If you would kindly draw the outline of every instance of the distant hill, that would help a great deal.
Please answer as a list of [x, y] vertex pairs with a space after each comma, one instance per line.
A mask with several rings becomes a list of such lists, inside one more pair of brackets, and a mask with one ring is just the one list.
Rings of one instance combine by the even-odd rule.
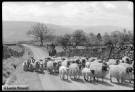
[[[32, 38], [26, 34], [36, 22], [30, 22], [16, 21], [3, 21], [3, 31], [2, 29], [3, 36], [2, 34], [3, 41], [9, 42], [16, 41], [20, 41], [24, 40], [22, 41], [32, 40]], [[48, 29], [50, 30], [52, 34], [61, 35], [62, 35], [66, 33], [71, 33], [73, 30], [70, 28], [68, 28], [52, 24], [47, 24]]]
[[[91, 32], [95, 34], [99, 33], [104, 34], [106, 32], [110, 34], [111, 32], [116, 31], [123, 31], [124, 28], [118, 26], [104, 25], [99, 25], [95, 26], [69, 26], [73, 28], [71, 29], [75, 29], [74, 30], [78, 28], [78, 29], [82, 29], [84, 32], [89, 33]], [[133, 30], [125, 28], [128, 30], [133, 31]]]
[[[3, 21], [3, 25], [2, 29], [3, 27], [2, 33], [3, 31], [2, 39], [3, 37], [3, 41], [9, 42], [16, 41], [23, 41], [32, 40], [32, 38], [26, 34], [31, 28], [33, 24], [37, 23], [37, 22], [17, 21]], [[51, 24], [47, 24], [48, 29], [50, 30], [52, 34], [59, 35], [64, 35], [66, 33], [71, 33], [77, 29], [81, 29], [87, 33], [88, 33], [92, 32], [96, 34], [100, 32], [102, 34], [104, 34], [106, 32], [111, 33], [109, 32], [116, 31], [121, 31], [124, 29], [122, 28], [117, 26], [113, 26], [107, 25], [103, 26], [99, 25], [95, 26], [76, 26], [74, 25], [70, 26], [66, 26]]]

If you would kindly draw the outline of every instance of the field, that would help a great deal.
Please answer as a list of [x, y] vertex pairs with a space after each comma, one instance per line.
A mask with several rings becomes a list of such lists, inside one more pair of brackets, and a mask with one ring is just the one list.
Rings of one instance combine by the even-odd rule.
[[78, 49], [73, 49], [67, 52], [67, 53], [62, 50], [62, 47], [58, 46], [57, 48], [56, 46], [57, 54], [56, 56], [78, 56], [93, 57], [98, 57], [104, 59], [104, 58], [108, 58], [108, 57], [114, 59], [114, 58], [117, 59], [121, 59], [124, 55], [125, 57], [125, 55], [130, 57], [132, 60], [134, 57], [134, 53], [133, 49], [128, 49], [131, 47], [126, 47], [123, 49], [114, 48], [111, 53], [110, 57], [109, 57], [110, 49], [108, 48], [106, 48], [101, 51], [100, 51], [97, 49], [92, 50], [90, 49], [83, 48], [82, 46], [78, 47]]
[[16, 46], [3, 46], [3, 54], [4, 52], [3, 59], [3, 65], [2, 69], [3, 67], [2, 71], [3, 75], [2, 76], [3, 80], [2, 84], [4, 84], [8, 78], [9, 79], [11, 76], [12, 78], [12, 75], [18, 66], [18, 65], [22, 64], [23, 61], [27, 59], [28, 59], [29, 56], [32, 55], [32, 54], [28, 48], [23, 48], [25, 47], [18, 45], [20, 46], [14, 45]]

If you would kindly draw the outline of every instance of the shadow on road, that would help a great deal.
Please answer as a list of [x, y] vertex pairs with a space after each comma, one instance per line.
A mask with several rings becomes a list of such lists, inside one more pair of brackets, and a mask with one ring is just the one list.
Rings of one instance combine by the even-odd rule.
[[113, 86], [113, 85], [105, 81], [102, 82], [102, 80], [98, 80], [97, 84], [101, 84], [107, 86]]
[[97, 82], [92, 80], [93, 81], [85, 81], [86, 83], [90, 83], [94, 85], [98, 85], [98, 83]]
[[59, 73], [55, 73], [51, 75], [58, 76], [59, 74]]
[[68, 80], [66, 79], [61, 80], [69, 83], [72, 83], [72, 80], [71, 82], [68, 78]]
[[80, 82], [81, 83], [85, 83], [83, 79], [77, 79], [71, 78], [72, 81]]
[[110, 78], [106, 77], [103, 79], [110, 80]]
[[115, 82], [112, 83], [114, 84], [126, 87], [133, 88], [135, 86], [133, 84], [125, 83], [122, 84]]
[[45, 72], [36, 71], [36, 73], [41, 74], [45, 74]]

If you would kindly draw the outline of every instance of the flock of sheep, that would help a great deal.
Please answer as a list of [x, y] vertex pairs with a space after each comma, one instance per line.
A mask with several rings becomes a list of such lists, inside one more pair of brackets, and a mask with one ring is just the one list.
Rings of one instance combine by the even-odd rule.
[[112, 82], [112, 78], [114, 78], [116, 79], [118, 83], [122, 83], [126, 82], [127, 79], [130, 84], [132, 80], [133, 82], [134, 76], [134, 61], [132, 61], [129, 57], [125, 56], [120, 60], [113, 59], [105, 60], [99, 59], [95, 57], [88, 58], [84, 57], [75, 56], [73, 57], [49, 57], [42, 59], [40, 59], [36, 60], [32, 57], [24, 62], [23, 65], [23, 70], [25, 71], [40, 72], [44, 73], [46, 69], [50, 74], [59, 74], [61, 80], [62, 79], [67, 79], [68, 81], [68, 77], [75, 79], [79, 79], [82, 75], [85, 81], [93, 81], [97, 80], [97, 82], [99, 78], [101, 78], [103, 82], [107, 74], [109, 74], [110, 78], [110, 82]]

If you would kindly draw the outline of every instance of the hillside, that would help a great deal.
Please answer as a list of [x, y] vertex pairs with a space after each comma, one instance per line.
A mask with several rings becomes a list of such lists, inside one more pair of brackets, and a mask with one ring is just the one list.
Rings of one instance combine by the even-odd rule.
[[[3, 41], [9, 42], [16, 41], [22, 41], [31, 40], [32, 38], [30, 37], [25, 33], [29, 32], [27, 31], [31, 29], [32, 25], [36, 23], [37, 22], [28, 22], [16, 21], [18, 22], [14, 21], [4, 21], [3, 24], [3, 32], [2, 30], [3, 34]], [[65, 34], [66, 33], [71, 33], [73, 30], [72, 29], [60, 26], [51, 24], [47, 24], [48, 29], [50, 30], [52, 34], [61, 35]]]
[[[106, 25], [102, 25], [90, 26], [80, 26], [74, 25], [76, 26], [72, 25], [74, 26], [69, 26], [72, 27], [75, 31], [75, 29], [79, 28], [77, 29], [81, 29], [85, 32], [88, 33], [93, 32], [95, 34], [99, 33], [104, 34], [106, 32], [110, 34], [111, 32], [116, 31], [123, 31], [124, 28], [123, 28], [119, 26]], [[131, 31], [134, 29], [130, 28], [126, 28], [126, 29]]]
[[[3, 41], [9, 42], [18, 41], [23, 41], [32, 40], [32, 38], [25, 33], [29, 32], [27, 31], [31, 29], [32, 25], [36, 23], [37, 22], [18, 21], [3, 21], [3, 31], [2, 29], [3, 35], [2, 34], [3, 38]], [[117, 30], [122, 31], [123, 28], [117, 26], [113, 26], [107, 25], [103, 26], [99, 25], [95, 26], [74, 26], [76, 25], [68, 26], [69, 25], [65, 26], [58, 25], [52, 24], [47, 24], [48, 29], [51, 31], [51, 34], [60, 35], [62, 35], [66, 33], [71, 33], [75, 30], [78, 29], [82, 29], [87, 33], [94, 32], [96, 35], [99, 31], [102, 35], [103, 34], [106, 32], [111, 33], [109, 32], [115, 31]]]

